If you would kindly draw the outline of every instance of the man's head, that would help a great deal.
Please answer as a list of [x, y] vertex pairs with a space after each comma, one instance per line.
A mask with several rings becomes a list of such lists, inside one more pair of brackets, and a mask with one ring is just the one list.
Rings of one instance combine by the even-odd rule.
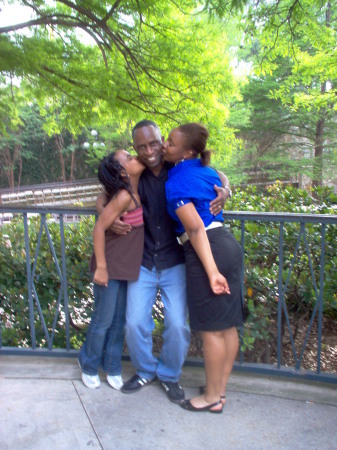
[[162, 148], [163, 140], [159, 127], [155, 122], [148, 120], [142, 120], [136, 124], [132, 131], [133, 143], [135, 149], [138, 155], [139, 160], [148, 167], [152, 171], [160, 170], [162, 166], [163, 162]]

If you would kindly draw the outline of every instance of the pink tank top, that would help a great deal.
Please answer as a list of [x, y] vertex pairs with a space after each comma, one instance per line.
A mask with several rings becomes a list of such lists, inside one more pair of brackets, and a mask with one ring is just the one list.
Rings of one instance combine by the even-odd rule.
[[144, 224], [143, 217], [143, 210], [141, 206], [133, 210], [129, 211], [123, 216], [121, 218], [122, 221], [134, 227], [140, 226]]

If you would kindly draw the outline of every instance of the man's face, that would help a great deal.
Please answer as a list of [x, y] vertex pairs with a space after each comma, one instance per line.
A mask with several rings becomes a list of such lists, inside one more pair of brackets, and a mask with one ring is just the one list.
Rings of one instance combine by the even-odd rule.
[[160, 133], [158, 129], [150, 125], [135, 130], [133, 139], [134, 147], [138, 155], [138, 159], [146, 166], [150, 169], [155, 169], [161, 166], [163, 161], [162, 148], [163, 140]]

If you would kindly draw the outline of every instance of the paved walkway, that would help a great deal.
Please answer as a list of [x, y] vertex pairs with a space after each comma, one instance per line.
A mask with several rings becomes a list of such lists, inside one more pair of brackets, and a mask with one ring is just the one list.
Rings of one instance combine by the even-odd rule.
[[[302, 449], [337, 450], [337, 386], [302, 383], [281, 379], [233, 374], [228, 387], [227, 402], [222, 415], [189, 412], [170, 402], [158, 384], [147, 386], [137, 393], [126, 395], [112, 389], [104, 381], [99, 390], [89, 390], [82, 384], [76, 358], [60, 358], [0, 355], [0, 449], [20, 450], [31, 449], [45, 450], [108, 449], [128, 450], [205, 449], [209, 450], [254, 449]], [[194, 367], [185, 367], [181, 381], [187, 397], [195, 395], [197, 386], [203, 383], [203, 369]], [[127, 361], [122, 372], [125, 379], [133, 375], [133, 369]]]

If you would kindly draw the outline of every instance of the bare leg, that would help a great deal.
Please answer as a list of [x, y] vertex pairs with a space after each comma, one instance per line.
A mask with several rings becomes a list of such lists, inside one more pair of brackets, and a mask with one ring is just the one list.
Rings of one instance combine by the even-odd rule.
[[223, 371], [221, 387], [221, 394], [225, 396], [227, 383], [232, 370], [239, 346], [239, 342], [238, 333], [236, 327], [232, 327], [232, 328], [224, 330], [223, 333], [225, 344], [226, 352]]
[[219, 331], [215, 332], [201, 332], [203, 343], [204, 357], [206, 380], [206, 391], [204, 395], [207, 400], [212, 402], [217, 401], [220, 397], [221, 392], [226, 354], [226, 349], [223, 331]]
[[224, 331], [216, 331], [214, 332], [201, 332], [203, 342], [204, 358], [206, 377], [206, 390], [205, 394], [191, 399], [192, 405], [198, 408], [206, 406], [209, 404], [217, 402], [220, 400], [220, 395], [222, 387], [224, 369], [225, 353], [226, 351], [224, 335]]

